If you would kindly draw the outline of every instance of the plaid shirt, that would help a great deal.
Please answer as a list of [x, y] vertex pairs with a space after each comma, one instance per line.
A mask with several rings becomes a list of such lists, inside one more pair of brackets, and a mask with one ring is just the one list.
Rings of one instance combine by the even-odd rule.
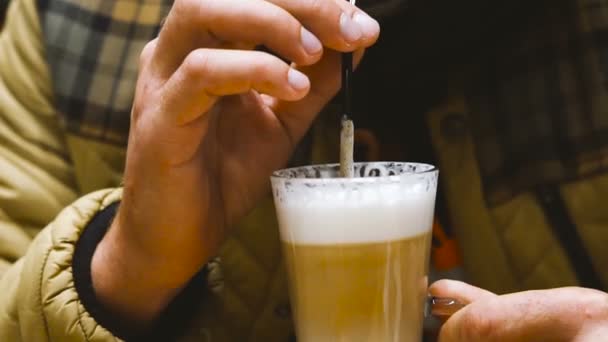
[[[608, 9], [608, 0], [555, 0], [520, 34], [511, 35], [509, 39], [497, 39], [498, 43], [479, 56], [465, 86], [469, 106], [472, 131], [476, 144], [478, 160], [489, 205], [500, 203], [518, 193], [546, 184], [556, 184], [606, 171], [608, 164]], [[71, 133], [111, 143], [124, 145], [127, 141], [131, 104], [134, 94], [139, 54], [145, 44], [157, 35], [160, 22], [169, 11], [172, 1], [168, 0], [51, 0], [39, 0], [47, 56], [54, 84], [56, 104], [67, 129]]]
[[131, 106], [134, 95], [137, 76], [139, 55], [145, 44], [157, 35], [161, 21], [167, 14], [173, 1], [161, 0], [136, 1], [132, 0], [55, 0], [49, 1], [39, 0], [39, 5], [46, 51], [54, 87], [56, 107], [67, 129], [71, 133], [110, 143], [123, 145], [127, 143]]

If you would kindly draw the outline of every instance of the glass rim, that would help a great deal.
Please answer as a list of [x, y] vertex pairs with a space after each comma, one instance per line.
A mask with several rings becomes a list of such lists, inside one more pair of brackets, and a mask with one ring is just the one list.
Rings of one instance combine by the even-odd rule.
[[437, 166], [428, 163], [416, 162], [377, 161], [372, 162], [355, 162], [354, 165], [372, 165], [376, 164], [381, 165], [394, 164], [422, 166], [427, 166], [430, 168], [420, 171], [409, 171], [398, 174], [392, 175], [365, 177], [356, 176], [354, 177], [329, 177], [325, 178], [319, 177], [312, 178], [304, 177], [293, 177], [289, 175], [289, 172], [301, 169], [315, 167], [328, 169], [335, 168], [339, 168], [339, 163], [314, 164], [287, 168], [274, 171], [271, 176], [271, 180], [316, 183], [342, 183], [346, 182], [353, 183], [369, 183], [381, 181], [393, 181], [401, 180], [406, 177], [419, 176], [438, 172]]

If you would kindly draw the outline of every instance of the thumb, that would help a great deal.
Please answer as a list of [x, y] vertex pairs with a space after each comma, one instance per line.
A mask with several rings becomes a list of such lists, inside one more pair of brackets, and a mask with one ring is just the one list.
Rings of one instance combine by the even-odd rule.
[[480, 299], [495, 297], [496, 295], [491, 292], [465, 283], [460, 281], [451, 280], [443, 279], [445, 280], [440, 280], [432, 284], [429, 288], [429, 293], [435, 297], [455, 299], [463, 303], [468, 304]]
[[[576, 288], [562, 288], [549, 290], [520, 292], [501, 296], [487, 295], [474, 301], [448, 319], [441, 329], [439, 341], [444, 342], [488, 342], [543, 341], [571, 341], [580, 333], [587, 323], [601, 321], [606, 315], [606, 294], [591, 290]], [[470, 295], [477, 290], [463, 286], [463, 298]]]

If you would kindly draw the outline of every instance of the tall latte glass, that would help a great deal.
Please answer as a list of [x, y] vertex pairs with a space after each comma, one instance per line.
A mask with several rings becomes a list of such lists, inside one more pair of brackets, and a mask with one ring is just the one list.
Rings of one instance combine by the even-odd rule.
[[309, 166], [278, 171], [272, 175], [273, 192], [288, 275], [298, 341], [305, 342], [347, 341], [351, 342], [420, 341], [427, 286], [427, 273], [438, 171], [428, 164], [388, 163], [356, 163], [354, 178], [338, 178], [338, 165]]

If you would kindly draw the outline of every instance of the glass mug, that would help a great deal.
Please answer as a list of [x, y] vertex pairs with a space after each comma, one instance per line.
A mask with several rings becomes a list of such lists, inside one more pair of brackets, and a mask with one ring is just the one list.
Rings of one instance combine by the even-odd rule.
[[288, 276], [289, 289], [297, 338], [301, 342], [348, 341], [421, 341], [425, 313], [448, 314], [461, 306], [457, 301], [427, 298], [427, 278], [438, 173], [434, 166], [425, 164], [394, 162], [375, 162], [371, 163], [354, 163], [355, 178], [340, 178], [338, 164], [307, 166], [276, 171], [271, 178], [274, 199]]

